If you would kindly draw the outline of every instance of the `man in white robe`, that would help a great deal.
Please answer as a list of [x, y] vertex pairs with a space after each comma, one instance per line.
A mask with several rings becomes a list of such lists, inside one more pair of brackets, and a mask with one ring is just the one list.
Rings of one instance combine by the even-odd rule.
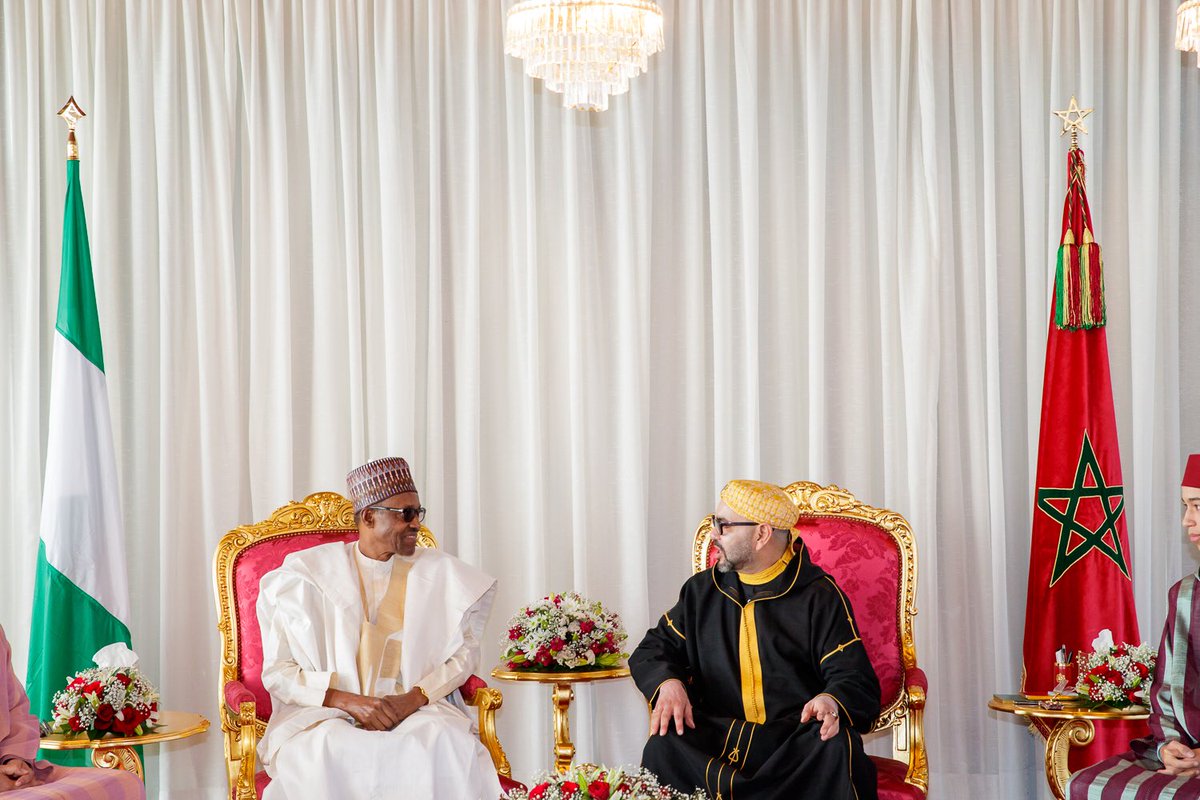
[[275, 707], [257, 753], [271, 779], [263, 800], [311, 798], [443, 798], [457, 800], [497, 800], [502, 792], [492, 760], [480, 740], [457, 690], [478, 666], [480, 639], [495, 592], [495, 579], [444, 552], [415, 546], [424, 513], [406, 461], [385, 457], [351, 471], [346, 478], [360, 532], [358, 542], [325, 544], [290, 554], [278, 569], [262, 577], [257, 611], [263, 638], [263, 680]]

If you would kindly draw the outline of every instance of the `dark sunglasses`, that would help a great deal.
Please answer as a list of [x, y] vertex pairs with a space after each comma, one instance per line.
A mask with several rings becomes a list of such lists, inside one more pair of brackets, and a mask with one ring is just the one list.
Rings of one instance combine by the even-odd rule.
[[405, 507], [401, 508], [379, 505], [367, 506], [367, 508], [394, 513], [400, 515], [405, 523], [410, 523], [415, 519], [419, 521], [423, 521], [427, 510], [423, 507]]

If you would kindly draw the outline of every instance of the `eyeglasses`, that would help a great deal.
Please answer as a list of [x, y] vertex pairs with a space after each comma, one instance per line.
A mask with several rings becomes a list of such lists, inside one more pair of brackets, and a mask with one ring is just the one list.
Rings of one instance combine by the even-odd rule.
[[724, 520], [723, 518], [712, 516], [712, 526], [718, 536], [724, 536], [726, 533], [725, 528], [731, 527], [750, 526], [757, 526], [759, 523], [747, 521], [745, 522], [736, 522]]
[[400, 515], [405, 523], [410, 523], [415, 519], [420, 522], [424, 520], [427, 510], [423, 507], [405, 507], [401, 508], [379, 505], [367, 506], [367, 508], [390, 512]]

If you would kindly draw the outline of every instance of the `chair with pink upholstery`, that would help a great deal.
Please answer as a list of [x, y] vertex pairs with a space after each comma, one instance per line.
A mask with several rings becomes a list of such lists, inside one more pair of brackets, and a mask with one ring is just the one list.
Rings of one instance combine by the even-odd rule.
[[[796, 482], [784, 488], [801, 512], [795, 530], [808, 549], [814, 563], [831, 575], [850, 599], [864, 644], [881, 685], [881, 714], [871, 732], [893, 730], [893, 759], [870, 756], [878, 771], [879, 800], [924, 800], [928, 791], [928, 768], [923, 729], [923, 717], [928, 679], [917, 665], [912, 621], [915, 615], [916, 553], [911, 527], [900, 514], [861, 503], [850, 493], [832, 485], [824, 487], [811, 482]], [[694, 535], [693, 572], [698, 572], [716, 563], [717, 553], [711, 542], [711, 517], [704, 518]]]
[[[223, 643], [219, 687], [221, 719], [231, 797], [235, 800], [257, 800], [270, 779], [265, 772], [256, 770], [256, 747], [271, 715], [271, 698], [261, 682], [262, 646], [256, 611], [261, 576], [278, 567], [289, 553], [328, 542], [353, 540], [358, 536], [351, 502], [338, 493], [322, 492], [278, 508], [266, 521], [233, 529], [219, 542], [214, 562], [218, 623]], [[502, 704], [502, 694], [474, 675], [460, 690], [466, 704], [478, 708], [480, 739], [490, 753], [505, 792], [518, 784], [512, 782], [510, 765], [495, 732], [495, 712]], [[422, 526], [418, 546], [437, 547], [431, 532]]]

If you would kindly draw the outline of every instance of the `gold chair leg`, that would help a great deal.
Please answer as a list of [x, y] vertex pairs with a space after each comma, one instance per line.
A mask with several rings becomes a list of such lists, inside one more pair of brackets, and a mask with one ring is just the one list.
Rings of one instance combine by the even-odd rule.
[[511, 766], [499, 741], [495, 726], [495, 713], [502, 705], [504, 699], [500, 690], [488, 687], [476, 689], [474, 697], [469, 705], [478, 706], [480, 738], [492, 758], [497, 773], [511, 779]]

